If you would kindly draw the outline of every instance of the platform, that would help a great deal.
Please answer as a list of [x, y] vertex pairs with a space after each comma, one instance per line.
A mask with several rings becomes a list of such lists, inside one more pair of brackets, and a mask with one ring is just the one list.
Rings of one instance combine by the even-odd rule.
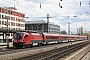
[[[7, 43], [0, 43], [0, 48], [2, 48], [7, 47]], [[9, 47], [13, 47], [13, 43], [11, 41], [9, 44]]]
[[90, 51], [81, 59], [82, 60], [90, 60]]
[[[90, 44], [77, 51], [78, 51], [72, 54], [71, 54], [71, 56], [69, 56], [65, 60], [90, 60]], [[89, 51], [89, 52], [88, 52]], [[88, 53], [87, 53], [88, 52]], [[87, 53], [87, 54], [86, 53]], [[85, 54], [86, 54], [86, 55]], [[85, 56], [84, 55], [85, 55]]]

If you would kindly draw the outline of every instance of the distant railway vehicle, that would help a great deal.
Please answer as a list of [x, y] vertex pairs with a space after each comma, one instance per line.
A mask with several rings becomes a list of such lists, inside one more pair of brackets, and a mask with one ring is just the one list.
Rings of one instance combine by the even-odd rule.
[[18, 47], [31, 47], [35, 45], [39, 46], [43, 44], [47, 45], [48, 44], [58, 43], [65, 42], [73, 41], [82, 40], [86, 40], [87, 38], [87, 36], [83, 36], [73, 35], [61, 35], [57, 34], [43, 33], [29, 32], [16, 32], [14, 35], [14, 37], [13, 46], [17, 48]]

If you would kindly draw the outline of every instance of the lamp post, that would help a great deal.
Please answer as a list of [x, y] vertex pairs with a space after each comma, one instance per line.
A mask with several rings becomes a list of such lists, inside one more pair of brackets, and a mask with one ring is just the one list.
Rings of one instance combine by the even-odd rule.
[[7, 29], [7, 34], [6, 32], [7, 39], [6, 40], [7, 44], [7, 48], [9, 48], [9, 43], [8, 36], [9, 32], [8, 27], [8, 16], [7, 18], [7, 25], [6, 23]]
[[33, 25], [31, 25], [32, 29], [33, 32]]
[[48, 13], [47, 16], [47, 33], [50, 33], [49, 21], [49, 18], [53, 18], [48, 16], [50, 15]]
[[[68, 35], [70, 35], [70, 22], [68, 22]], [[71, 17], [69, 16], [61, 16], [63, 17], [67, 17], [63, 19], [62, 20], [69, 18]], [[72, 17], [76, 17], [78, 16], [74, 16]]]
[[70, 35], [70, 22], [68, 22], [68, 35]]
[[44, 27], [42, 24], [42, 30], [41, 28], [43, 34], [43, 29], [44, 31], [43, 27]]
[[38, 27], [38, 25], [35, 25], [35, 31], [39, 32]]
[[50, 15], [48, 14], [47, 13], [47, 17], [41, 17], [43, 18], [47, 18], [47, 24], [46, 22], [47, 28], [46, 27], [47, 33], [50, 33], [49, 21], [49, 18], [53, 18], [48, 16]]
[[47, 33], [49, 33], [49, 14], [47, 14]]

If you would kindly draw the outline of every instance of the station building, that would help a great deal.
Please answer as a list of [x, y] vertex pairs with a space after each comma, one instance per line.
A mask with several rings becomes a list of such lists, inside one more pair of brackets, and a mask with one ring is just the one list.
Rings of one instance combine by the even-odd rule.
[[55, 24], [56, 23], [50, 22], [48, 23], [44, 20], [37, 20], [33, 21], [25, 21], [25, 30], [28, 30], [41, 32], [44, 33], [42, 32], [47, 33], [53, 33], [60, 34], [60, 26]]
[[[24, 17], [25, 19], [25, 14], [18, 12], [17, 13], [17, 9], [14, 7], [15, 8], [11, 7], [4, 7], [6, 8], [0, 7], [0, 28], [4, 29], [8, 29], [19, 30], [25, 30], [25, 22]], [[3, 32], [1, 32], [0, 33], [0, 42], [2, 42], [4, 41], [1, 41], [1, 38], [3, 40], [6, 39], [5, 34]], [[13, 38], [12, 37], [12, 34], [10, 34], [9, 39]], [[1, 36], [2, 33], [3, 33], [3, 36]], [[7, 26], [8, 24], [8, 28]]]

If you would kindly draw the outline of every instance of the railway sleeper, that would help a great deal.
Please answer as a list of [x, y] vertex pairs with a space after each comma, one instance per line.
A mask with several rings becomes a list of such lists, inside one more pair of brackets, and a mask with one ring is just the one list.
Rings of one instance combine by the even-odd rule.
[[[81, 44], [80, 45], [70, 48], [58, 53], [52, 55], [41, 59], [42, 60], [55, 60], [66, 55], [79, 49], [83, 47], [84, 46], [86, 45], [84, 44], [85, 45]], [[56, 56], [56, 57], [55, 58], [55, 56]], [[54, 57], [54, 58], [53, 59], [53, 57]]]

